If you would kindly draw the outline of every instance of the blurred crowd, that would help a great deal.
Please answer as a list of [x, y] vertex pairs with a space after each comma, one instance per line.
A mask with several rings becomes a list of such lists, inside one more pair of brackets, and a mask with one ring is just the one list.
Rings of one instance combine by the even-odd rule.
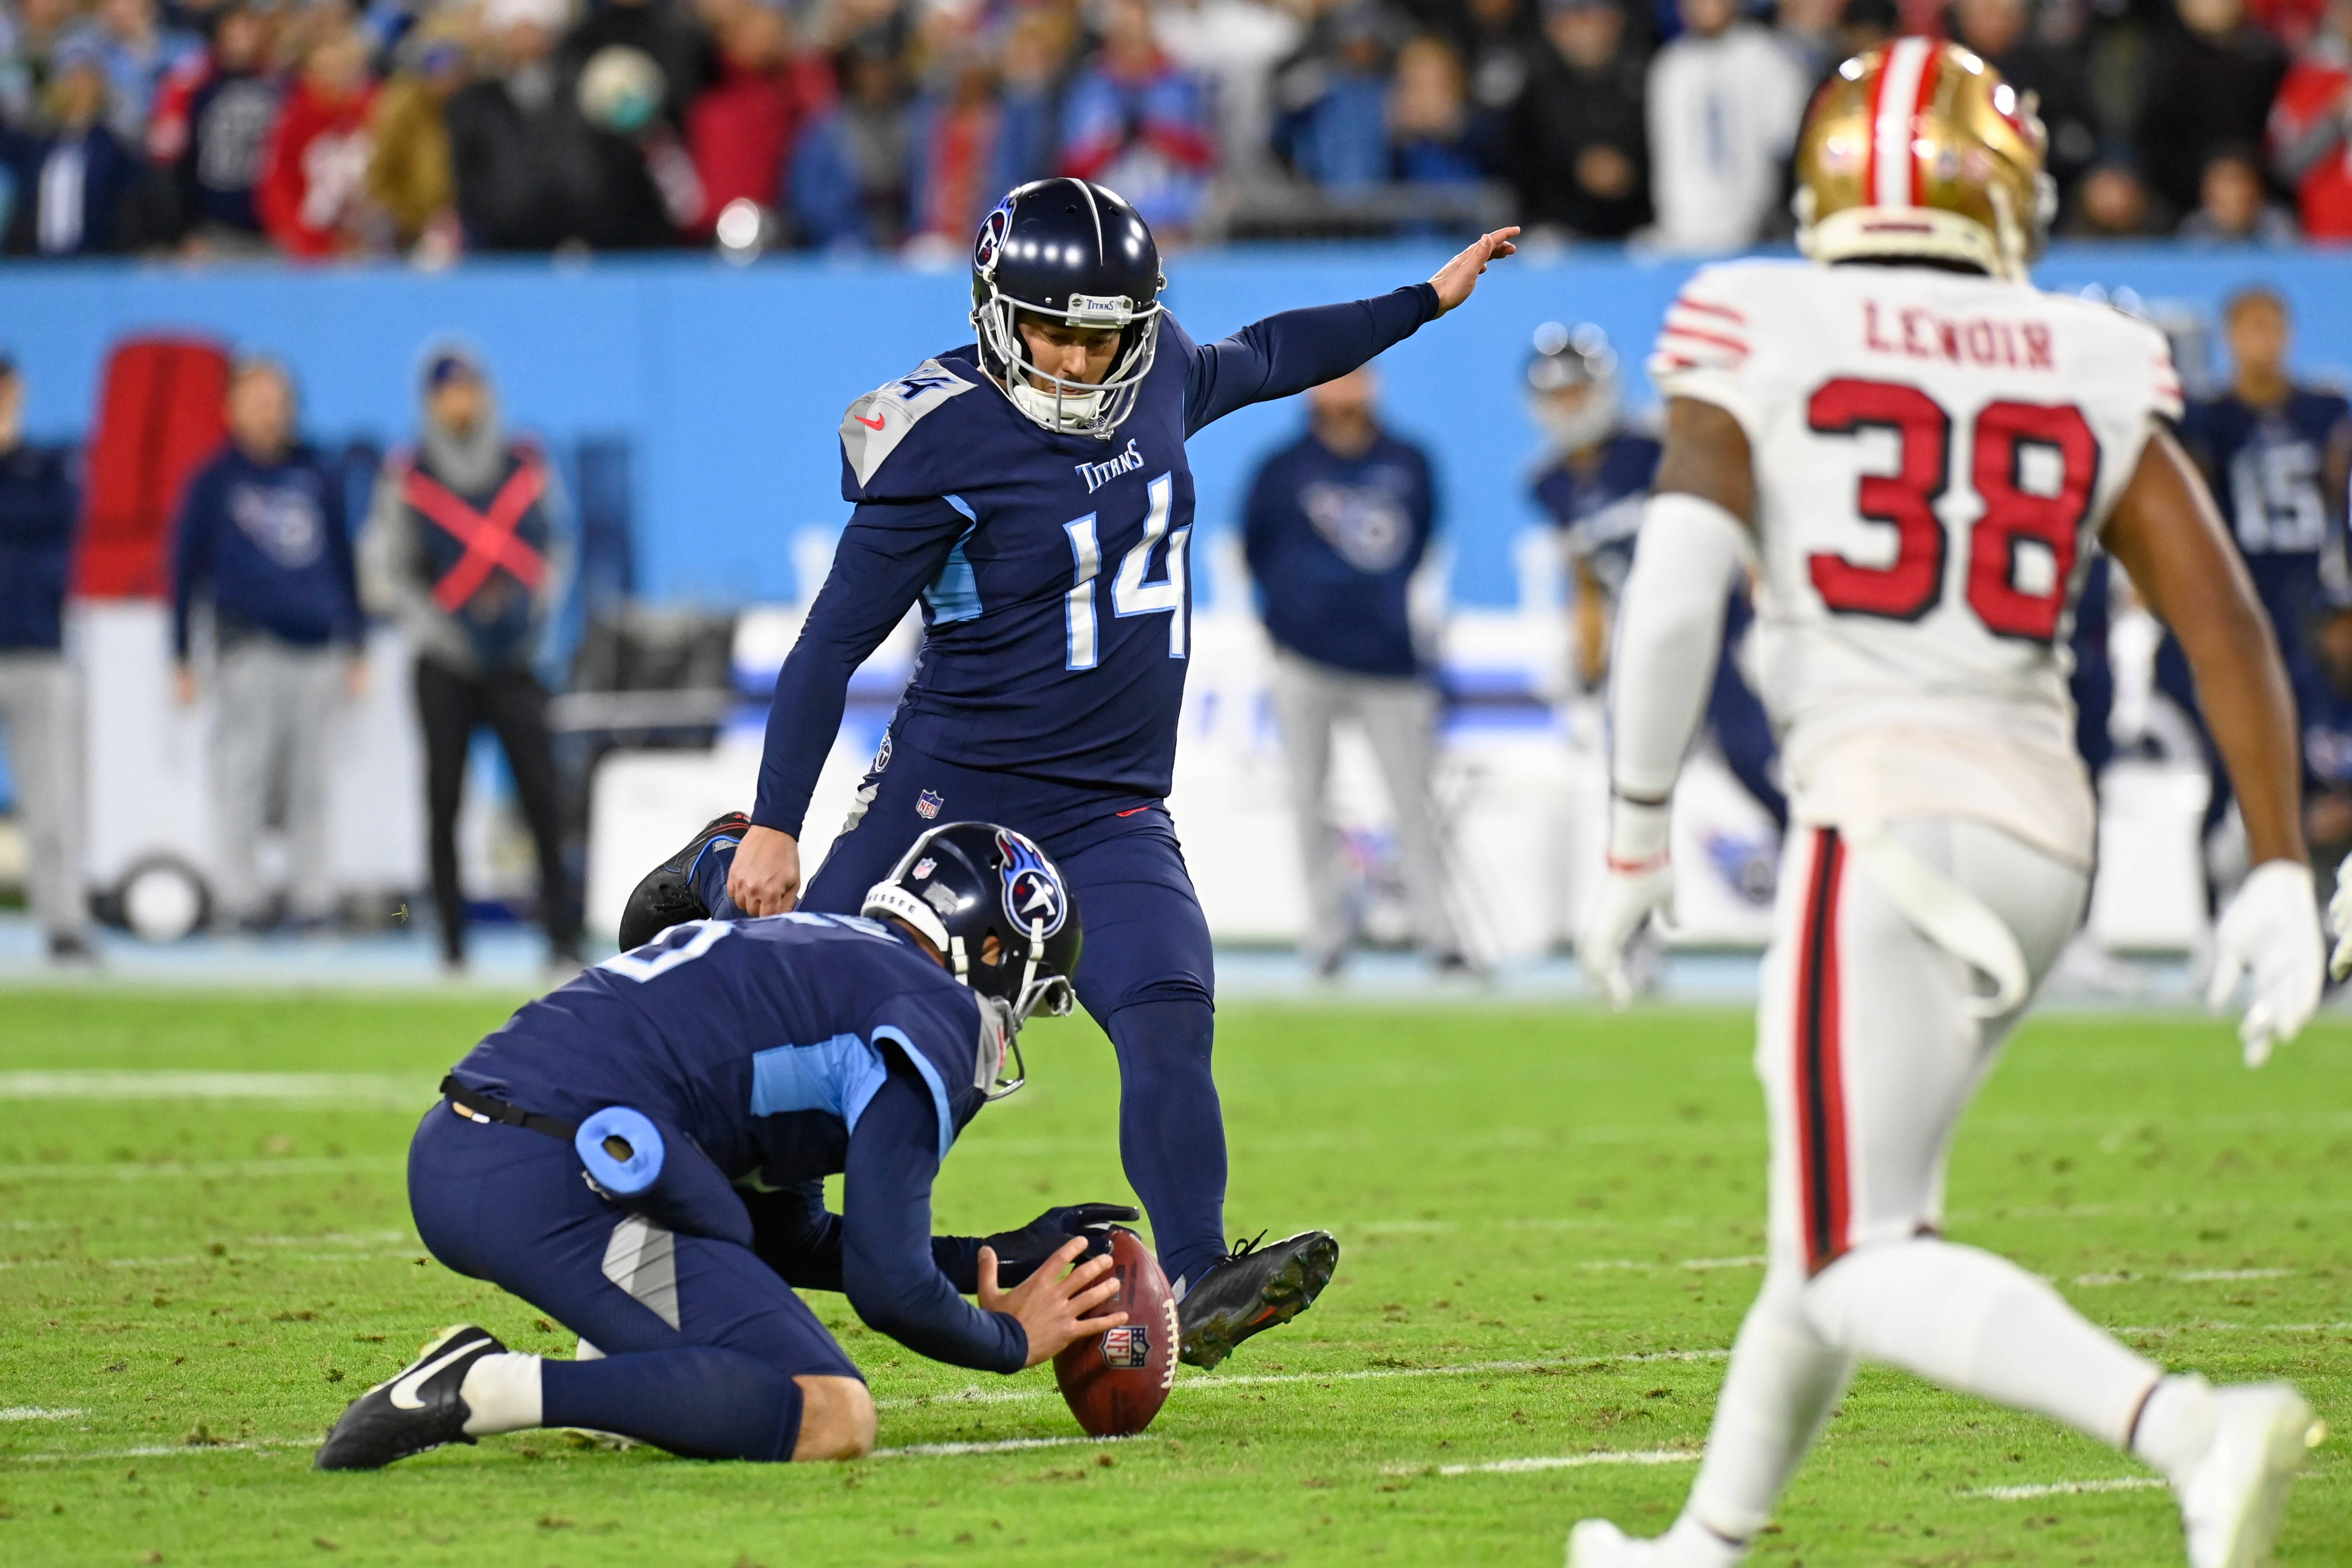
[[8, 254], [407, 255], [428, 264], [466, 252], [720, 247], [960, 254], [985, 210], [1013, 184], [1058, 172], [1089, 176], [1128, 195], [1168, 239], [1422, 232], [1511, 218], [1564, 239], [1637, 239], [1677, 253], [1727, 249], [1787, 235], [1790, 144], [1812, 87], [1844, 57], [1905, 32], [1954, 37], [2041, 97], [2065, 235], [2268, 243], [2352, 237], [2352, 0], [0, 0], [0, 210]]

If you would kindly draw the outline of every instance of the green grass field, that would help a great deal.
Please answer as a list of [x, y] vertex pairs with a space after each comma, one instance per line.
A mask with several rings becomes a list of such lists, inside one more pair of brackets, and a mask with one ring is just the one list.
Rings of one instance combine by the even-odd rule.
[[[1233, 1146], [1235, 1228], [1330, 1226], [1346, 1250], [1324, 1304], [1207, 1375], [1186, 1372], [1153, 1429], [1125, 1444], [1082, 1444], [1045, 1370], [1002, 1381], [929, 1364], [854, 1325], [838, 1297], [815, 1300], [873, 1380], [886, 1452], [848, 1467], [752, 1467], [594, 1450], [552, 1432], [494, 1438], [368, 1475], [315, 1475], [309, 1449], [352, 1395], [396, 1369], [437, 1326], [472, 1316], [523, 1349], [568, 1355], [572, 1341], [526, 1306], [427, 1260], [407, 1225], [402, 1154], [438, 1073], [507, 1011], [499, 999], [28, 992], [0, 1002], [0, 1563], [953, 1564], [1558, 1563], [1567, 1525], [1591, 1512], [1656, 1529], [1679, 1507], [1736, 1325], [1759, 1279], [1762, 1135], [1745, 1016], [1726, 1012], [1236, 1005], [1223, 1012], [1219, 1060]], [[2295, 1496], [2283, 1563], [2352, 1562], [2352, 1026], [2330, 1017], [2258, 1076], [2242, 1071], [2225, 1026], [2199, 1018], [2049, 1016], [2027, 1029], [1963, 1132], [1950, 1190], [1953, 1235], [2016, 1256], [2147, 1352], [2221, 1378], [2294, 1377], [2340, 1430]], [[2134, 1463], [2055, 1428], [1880, 1372], [1864, 1372], [1755, 1560], [1768, 1564], [2163, 1564], [2182, 1562], [2172, 1503]], [[947, 1165], [940, 1224], [982, 1231], [1024, 1221], [1046, 1201], [1119, 1197], [1110, 1050], [1089, 1025], [1038, 1027], [1028, 1090], [982, 1117]], [[1571, 1468], [1495, 1468], [1515, 1460], [1600, 1457]]]

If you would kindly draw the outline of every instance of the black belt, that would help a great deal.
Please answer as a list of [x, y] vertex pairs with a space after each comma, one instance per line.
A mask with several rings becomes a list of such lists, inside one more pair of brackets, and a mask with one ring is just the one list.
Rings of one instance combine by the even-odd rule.
[[452, 1077], [445, 1077], [439, 1089], [460, 1112], [479, 1122], [497, 1122], [529, 1130], [572, 1144], [579, 1126], [535, 1112], [527, 1111], [504, 1101], [491, 1099], [464, 1086]]

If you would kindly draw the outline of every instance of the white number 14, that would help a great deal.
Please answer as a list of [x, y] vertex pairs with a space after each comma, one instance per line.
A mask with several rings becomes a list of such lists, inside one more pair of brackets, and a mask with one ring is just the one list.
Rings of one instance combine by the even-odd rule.
[[[1187, 558], [1190, 527], [1169, 531], [1172, 504], [1172, 475], [1165, 474], [1149, 482], [1149, 510], [1142, 537], [1122, 558], [1112, 584], [1112, 613], [1118, 617], [1170, 613], [1170, 658], [1186, 658]], [[1074, 555], [1075, 583], [1066, 595], [1066, 668], [1076, 670], [1096, 668], [1098, 656], [1095, 584], [1101, 564], [1097, 514], [1091, 513], [1065, 524]], [[1167, 541], [1167, 575], [1159, 582], [1146, 582], [1151, 551], [1165, 537]]]

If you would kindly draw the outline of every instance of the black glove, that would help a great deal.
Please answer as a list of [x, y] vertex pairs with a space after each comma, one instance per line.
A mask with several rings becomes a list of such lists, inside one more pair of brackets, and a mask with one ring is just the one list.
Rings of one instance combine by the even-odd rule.
[[1077, 1262], [1108, 1252], [1111, 1225], [1140, 1219], [1140, 1211], [1132, 1205], [1107, 1203], [1087, 1203], [1050, 1208], [1020, 1229], [990, 1235], [982, 1241], [996, 1254], [999, 1288], [1010, 1289], [1024, 1280], [1073, 1237], [1084, 1237], [1089, 1245]]

